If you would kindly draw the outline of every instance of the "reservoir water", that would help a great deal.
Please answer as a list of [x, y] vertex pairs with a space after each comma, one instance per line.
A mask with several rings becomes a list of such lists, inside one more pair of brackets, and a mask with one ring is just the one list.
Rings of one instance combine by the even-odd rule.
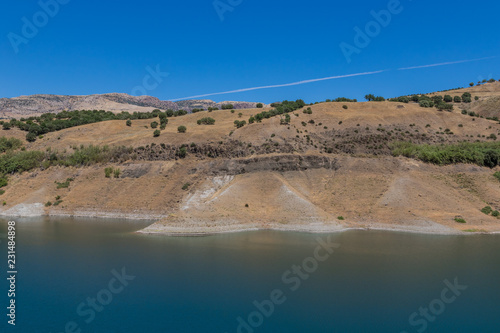
[[9, 325], [7, 314], [9, 283], [7, 279], [7, 220], [0, 220], [1, 313], [0, 332], [245, 332], [293, 333], [337, 332], [500, 332], [500, 235], [441, 236], [375, 231], [353, 231], [324, 235], [267, 231], [249, 232], [199, 237], [170, 237], [134, 233], [149, 223], [120, 220], [57, 218], [13, 218], [16, 222], [16, 326]]

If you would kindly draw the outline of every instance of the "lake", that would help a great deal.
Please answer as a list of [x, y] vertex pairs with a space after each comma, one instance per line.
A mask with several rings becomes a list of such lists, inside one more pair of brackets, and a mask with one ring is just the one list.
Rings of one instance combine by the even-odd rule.
[[7, 219], [0, 220], [0, 245], [2, 310], [0, 332], [241, 332], [301, 332], [500, 332], [500, 235], [439, 236], [377, 231], [350, 231], [334, 234], [308, 234], [288, 232], [260, 231], [197, 237], [171, 237], [135, 233], [149, 222], [102, 219], [51, 218], [15, 218], [17, 235], [16, 327], [9, 326], [7, 314], [9, 283], [7, 279]]

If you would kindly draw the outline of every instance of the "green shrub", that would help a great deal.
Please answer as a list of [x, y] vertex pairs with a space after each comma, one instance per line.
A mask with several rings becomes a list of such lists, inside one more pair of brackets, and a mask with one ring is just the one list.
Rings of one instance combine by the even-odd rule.
[[0, 190], [0, 195], [1, 195], [5, 194], [5, 190]]
[[234, 124], [237, 127], [235, 128], [240, 128], [246, 125], [246, 121], [245, 120], [241, 121], [236, 120], [235, 119]]
[[187, 130], [186, 126], [181, 125], [181, 126], [178, 127], [178, 132], [181, 133], [185, 133]]
[[48, 207], [52, 206], [52, 202], [50, 201], [48, 201], [45, 205], [45, 207]]
[[191, 185], [190, 183], [186, 183], [182, 186], [182, 190], [183, 190], [187, 191]]
[[29, 142], [35, 142], [37, 138], [37, 135], [35, 133], [29, 132], [26, 135], [26, 140]]
[[462, 102], [462, 98], [459, 96], [454, 96], [453, 101], [456, 103], [460, 103]]
[[407, 142], [398, 142], [391, 145], [393, 156], [403, 156], [418, 159], [428, 163], [443, 165], [461, 163], [469, 163], [492, 168], [498, 165], [500, 161], [500, 143], [496, 142], [465, 142], [454, 144], [429, 145], [425, 144], [420, 145]]
[[455, 222], [459, 223], [463, 223], [463, 224], [467, 223], [465, 219], [457, 217], [453, 220], [455, 220]]
[[210, 117], [204, 117], [204, 118], [197, 120], [197, 124], [200, 125], [214, 125], [216, 120]]
[[500, 212], [496, 210], [494, 211], [490, 214], [494, 217], [499, 217], [500, 216]]
[[263, 108], [263, 104], [261, 103], [257, 103], [256, 106], [256, 108]]
[[443, 99], [445, 103], [446, 102], [447, 103], [451, 103], [453, 100], [453, 98], [449, 95], [445, 95]]
[[120, 178], [121, 170], [122, 169], [117, 168], [116, 170], [115, 168], [113, 172], [114, 178]]
[[496, 172], [492, 175], [500, 181], [500, 172]]
[[338, 216], [338, 218], [336, 219], [340, 220], [344, 220], [346, 219], [342, 216]]
[[2, 153], [11, 150], [15, 150], [19, 149], [22, 145], [22, 143], [19, 139], [13, 138], [0, 137], [0, 153]]
[[493, 209], [489, 206], [484, 207], [482, 210], [481, 208], [481, 212], [487, 215], [490, 215], [488, 214], [492, 213]]
[[155, 122], [151, 122], [150, 127], [154, 129], [158, 127], [159, 123], [158, 125], [158, 122], [154, 121]]
[[130, 119], [126, 121], [126, 126], [129, 126], [129, 128], [132, 124], [132, 122]]
[[159, 137], [161, 133], [161, 131], [157, 129], [157, 130], [154, 131], [153, 136], [155, 137]]
[[0, 174], [10, 174], [18, 172], [20, 173], [25, 171], [29, 171], [40, 166], [44, 158], [44, 153], [37, 151], [23, 151], [15, 152], [9, 151], [5, 154], [0, 156]]
[[429, 108], [434, 106], [434, 102], [431, 100], [423, 100], [419, 102], [420, 107]]
[[348, 109], [348, 106], [346, 105], [341, 106], [344, 108], [342, 109]]
[[176, 156], [178, 156], [180, 158], [185, 158], [187, 154], [187, 150], [186, 147], [182, 146], [184, 147], [182, 147], [176, 152]]
[[105, 177], [107, 178], [111, 178], [112, 173], [113, 175], [113, 170], [115, 170], [111, 167], [107, 167], [106, 169], [105, 167]]
[[438, 104], [436, 104], [436, 106], [438, 109], [439, 110], [443, 110], [450, 111], [454, 109], [454, 106], [451, 104], [446, 103], [442, 102]]
[[67, 178], [65, 182], [55, 182], [57, 185], [57, 189], [68, 188], [70, 184], [73, 180], [73, 178]]

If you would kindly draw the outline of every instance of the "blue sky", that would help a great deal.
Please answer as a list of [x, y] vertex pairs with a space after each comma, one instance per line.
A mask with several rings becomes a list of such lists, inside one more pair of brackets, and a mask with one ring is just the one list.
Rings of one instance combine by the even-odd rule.
[[[321, 78], [385, 70], [379, 73], [327, 80], [292, 86], [247, 91], [204, 97], [215, 101], [232, 100], [269, 102], [299, 98], [312, 102], [342, 96], [361, 99], [367, 92], [388, 97], [465, 86], [470, 82], [492, 77], [500, 80], [500, 41], [498, 23], [500, 4], [496, 1], [477, 1], [470, 3], [419, 0], [349, 1], [342, 2], [321, 0], [299, 1], [228, 0], [152, 1], [41, 0], [3, 2], [0, 14], [0, 83], [0, 98], [41, 93], [48, 94], [81, 95], [117, 92], [152, 95], [165, 100]], [[474, 59], [482, 60], [408, 70], [397, 70], [401, 68]], [[340, 46], [357, 47], [348, 62]], [[355, 43], [356, 26], [369, 38]], [[383, 10], [391, 14], [377, 22], [371, 12], [379, 13]], [[149, 75], [156, 70], [161, 74]]]

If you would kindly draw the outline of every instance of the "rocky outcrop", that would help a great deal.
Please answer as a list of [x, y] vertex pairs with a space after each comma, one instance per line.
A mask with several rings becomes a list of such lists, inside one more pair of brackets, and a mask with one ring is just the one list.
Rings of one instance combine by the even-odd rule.
[[102, 109], [107, 111], [118, 112], [126, 111], [131, 112], [139, 112], [150, 111], [155, 108], [166, 110], [168, 109], [177, 110], [183, 109], [189, 111], [195, 108], [207, 109], [216, 107], [220, 109], [223, 104], [233, 104], [236, 109], [255, 108], [257, 103], [247, 102], [221, 102], [217, 103], [210, 100], [189, 100], [177, 102], [164, 101], [152, 96], [133, 96], [121, 93], [113, 93], [109, 94], [83, 96], [41, 95], [22, 96], [13, 98], [0, 98], [0, 113], [2, 117], [14, 117], [35, 115], [52, 112], [53, 113], [64, 111]]

